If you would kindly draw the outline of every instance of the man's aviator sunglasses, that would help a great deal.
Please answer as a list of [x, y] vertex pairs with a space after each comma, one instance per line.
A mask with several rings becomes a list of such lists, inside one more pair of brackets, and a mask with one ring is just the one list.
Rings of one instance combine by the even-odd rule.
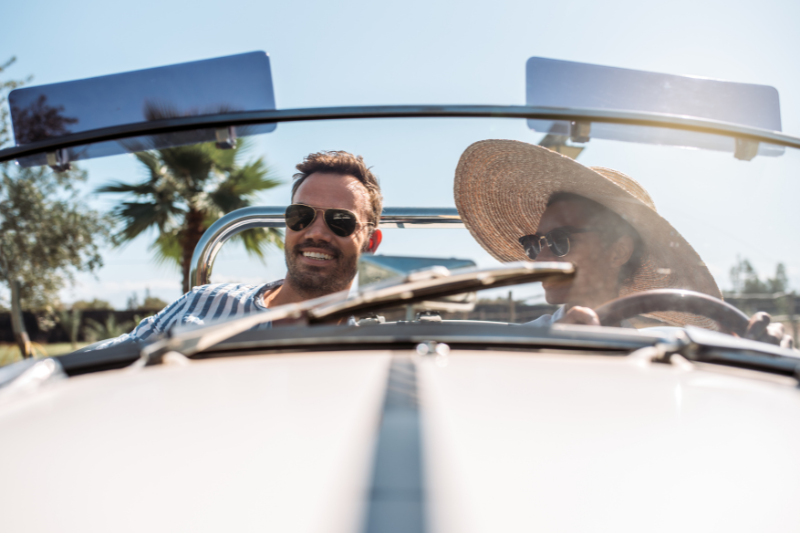
[[[318, 211], [322, 211], [324, 220], [329, 229], [336, 235], [340, 237], [347, 237], [353, 234], [358, 228], [360, 224], [355, 213], [342, 209], [327, 209], [317, 208], [303, 204], [292, 204], [286, 208], [285, 216], [286, 224], [288, 228], [294, 231], [301, 231], [311, 226], [315, 219]], [[372, 222], [364, 225], [372, 226]]]
[[535, 260], [542, 250], [542, 240], [548, 246], [555, 257], [564, 257], [570, 252], [570, 235], [577, 233], [583, 233], [597, 231], [589, 228], [580, 228], [564, 227], [554, 229], [543, 235], [532, 234], [520, 237], [519, 241], [523, 248], [526, 254], [530, 259]]

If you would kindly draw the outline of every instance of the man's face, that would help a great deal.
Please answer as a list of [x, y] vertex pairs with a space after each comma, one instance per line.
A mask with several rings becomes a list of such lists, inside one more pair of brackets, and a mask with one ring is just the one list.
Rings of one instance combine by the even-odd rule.
[[293, 197], [293, 202], [324, 209], [332, 208], [345, 209], [357, 215], [360, 225], [352, 235], [345, 237], [336, 236], [327, 226], [320, 211], [309, 227], [297, 232], [287, 228], [285, 238], [285, 252], [288, 271], [287, 279], [297, 291], [307, 298], [311, 298], [349, 289], [357, 271], [358, 261], [369, 235], [368, 216], [370, 205], [368, 191], [356, 177], [324, 173], [314, 173], [304, 180]]
[[[618, 296], [619, 259], [613, 256], [615, 250], [604, 241], [602, 233], [596, 231], [584, 232], [570, 235], [570, 250], [565, 257], [556, 257], [548, 246], [544, 246], [535, 261], [569, 261], [577, 266], [577, 274], [573, 279], [564, 281], [548, 280], [543, 283], [547, 302], [553, 304], [568, 304], [595, 307]], [[602, 229], [593, 226], [581, 203], [569, 200], [555, 202], [549, 206], [543, 214], [536, 235], [543, 235], [556, 228]]]

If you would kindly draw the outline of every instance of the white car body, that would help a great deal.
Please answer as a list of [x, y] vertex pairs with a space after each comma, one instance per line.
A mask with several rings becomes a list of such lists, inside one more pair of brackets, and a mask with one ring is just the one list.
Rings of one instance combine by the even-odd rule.
[[[799, 490], [800, 392], [793, 378], [677, 360], [672, 364], [653, 363], [639, 356], [454, 350], [447, 356], [420, 356], [409, 350], [306, 353], [233, 357], [104, 372], [60, 380], [0, 405], [0, 433], [2, 441], [0, 496], [4, 531], [362, 531], [372, 507], [379, 505], [374, 494], [374, 468], [395, 469], [387, 475], [403, 490], [403, 453], [393, 456], [397, 464], [373, 466], [379, 431], [393, 420], [383, 407], [391, 361], [410, 363], [416, 370], [422, 473], [422, 508], [425, 530], [437, 532], [521, 531], [740, 531], [792, 529]], [[385, 512], [409, 511], [401, 496]]]

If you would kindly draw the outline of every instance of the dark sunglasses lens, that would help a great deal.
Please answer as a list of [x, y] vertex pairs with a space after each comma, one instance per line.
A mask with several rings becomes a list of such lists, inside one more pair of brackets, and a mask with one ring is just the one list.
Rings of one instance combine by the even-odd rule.
[[528, 258], [535, 260], [538, 255], [541, 251], [539, 245], [539, 237], [532, 235], [528, 235], [520, 238], [519, 241], [523, 248]]
[[554, 230], [547, 235], [548, 244], [549, 244], [554, 255], [561, 257], [566, 256], [570, 249], [570, 245], [569, 234], [561, 230]]
[[286, 210], [285, 217], [287, 227], [294, 231], [301, 231], [309, 226], [313, 221], [316, 213], [314, 209], [310, 207], [302, 205], [290, 205]]
[[325, 213], [325, 221], [333, 233], [340, 237], [346, 237], [353, 234], [357, 226], [357, 220], [355, 214], [345, 210], [333, 209], [328, 209]]

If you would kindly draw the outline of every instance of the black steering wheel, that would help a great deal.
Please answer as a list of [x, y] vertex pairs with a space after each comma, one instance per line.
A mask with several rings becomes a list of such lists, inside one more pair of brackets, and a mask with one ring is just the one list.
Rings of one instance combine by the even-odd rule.
[[659, 289], [636, 293], [610, 301], [595, 310], [602, 326], [618, 325], [621, 320], [637, 315], [657, 312], [672, 311], [689, 313], [704, 316], [715, 321], [728, 333], [734, 333], [743, 337], [748, 327], [749, 317], [733, 306], [716, 298], [699, 292], [675, 289]]

